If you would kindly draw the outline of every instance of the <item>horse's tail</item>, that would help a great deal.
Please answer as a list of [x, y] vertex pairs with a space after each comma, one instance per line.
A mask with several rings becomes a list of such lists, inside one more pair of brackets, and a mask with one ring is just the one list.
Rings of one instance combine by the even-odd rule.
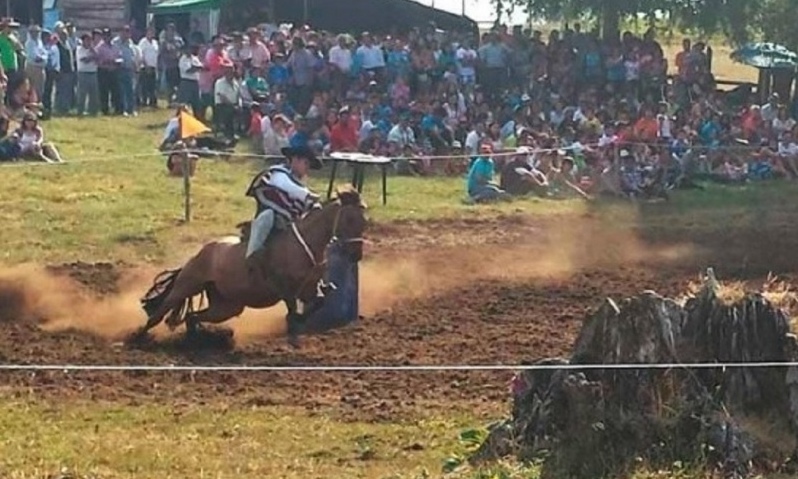
[[142, 307], [149, 318], [153, 315], [162, 304], [173, 288], [177, 277], [183, 268], [173, 270], [168, 270], [161, 273], [154, 279], [153, 286], [147, 292], [141, 300]]

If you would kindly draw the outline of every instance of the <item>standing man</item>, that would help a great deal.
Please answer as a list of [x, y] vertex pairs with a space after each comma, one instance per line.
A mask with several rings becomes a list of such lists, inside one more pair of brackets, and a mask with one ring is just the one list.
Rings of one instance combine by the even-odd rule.
[[137, 99], [136, 90], [137, 74], [140, 68], [141, 60], [141, 54], [137, 46], [133, 41], [131, 35], [131, 26], [124, 26], [121, 32], [116, 45], [120, 55], [121, 61], [119, 64], [118, 76], [121, 108], [123, 116], [137, 116]]
[[92, 36], [88, 34], [84, 34], [81, 39], [81, 45], [77, 46], [76, 55], [77, 61], [76, 65], [77, 75], [77, 97], [76, 101], [77, 109], [77, 115], [82, 116], [85, 112], [93, 116], [97, 114], [99, 109], [98, 64], [97, 63], [97, 57]]
[[122, 111], [119, 92], [119, 68], [122, 62], [121, 53], [112, 43], [112, 35], [110, 29], [103, 29], [99, 36], [95, 36], [95, 43], [96, 57], [98, 69], [98, 83], [99, 91], [100, 109], [104, 115], [111, 115], [111, 105], [116, 113], [121, 115]]
[[52, 113], [52, 109], [53, 95], [56, 81], [59, 76], [61, 67], [60, 52], [58, 48], [58, 37], [54, 34], [45, 37], [47, 53], [44, 88], [42, 99], [44, 117], [49, 118]]
[[220, 127], [226, 138], [231, 140], [235, 138], [236, 124], [236, 117], [240, 111], [241, 103], [241, 87], [239, 82], [236, 78], [234, 64], [228, 59], [223, 59], [220, 64], [225, 74], [215, 82], [214, 89], [215, 104], [213, 114], [214, 123]]
[[19, 70], [19, 64], [18, 53], [24, 50], [24, 49], [18, 38], [12, 29], [11, 19], [7, 18], [3, 18], [0, 22], [0, 64], [2, 67], [2, 72], [0, 72], [0, 83], [5, 83], [5, 86], [10, 88], [19, 84], [22, 76]]
[[159, 57], [159, 46], [154, 27], [149, 27], [146, 31], [145, 37], [141, 39], [138, 45], [142, 58], [142, 67], [140, 77], [140, 82], [141, 106], [157, 108], [157, 73]]
[[48, 53], [47, 49], [41, 37], [41, 28], [37, 25], [31, 25], [28, 31], [28, 38], [25, 45], [26, 61], [25, 74], [30, 81], [32, 87], [36, 92], [39, 98], [43, 98], [44, 92], [44, 85], [46, 76], [45, 71], [47, 65]]
[[76, 85], [75, 66], [75, 51], [71, 43], [66, 27], [56, 28], [57, 41], [56, 45], [59, 53], [59, 63], [60, 71], [55, 83], [56, 84], [55, 103], [55, 110], [57, 114], [62, 115], [68, 114], [75, 104], [75, 89]]

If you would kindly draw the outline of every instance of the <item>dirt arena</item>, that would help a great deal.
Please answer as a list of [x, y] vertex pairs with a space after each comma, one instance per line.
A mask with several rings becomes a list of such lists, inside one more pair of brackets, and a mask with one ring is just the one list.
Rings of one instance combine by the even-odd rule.
[[[238, 346], [232, 352], [210, 349], [191, 351], [182, 348], [179, 337], [161, 337], [158, 345], [145, 351], [121, 348], [117, 340], [144, 321], [137, 302], [159, 268], [117, 264], [86, 264], [56, 265], [45, 268], [22, 267], [0, 272], [0, 364], [311, 365], [514, 364], [567, 353], [586, 313], [608, 295], [617, 298], [651, 288], [665, 295], [680, 295], [706, 266], [714, 266], [720, 278], [759, 281], [772, 271], [789, 281], [798, 260], [798, 238], [789, 234], [789, 223], [772, 225], [764, 230], [691, 233], [690, 229], [661, 231], [610, 228], [589, 213], [578, 221], [553, 218], [542, 220], [508, 216], [487, 220], [404, 223], [373, 227], [361, 275], [361, 322], [325, 335], [305, 338], [301, 350], [290, 349], [282, 336], [282, 311], [249, 312], [232, 322]], [[490, 414], [503, 411], [511, 372], [317, 373], [174, 373], [60, 372], [0, 372], [0, 387], [10, 394], [120, 401], [133, 404], [151, 400], [200, 403], [219, 401], [233, 404], [294, 405], [330, 411], [344, 418], [378, 420], [432, 410], [460, 408]]]

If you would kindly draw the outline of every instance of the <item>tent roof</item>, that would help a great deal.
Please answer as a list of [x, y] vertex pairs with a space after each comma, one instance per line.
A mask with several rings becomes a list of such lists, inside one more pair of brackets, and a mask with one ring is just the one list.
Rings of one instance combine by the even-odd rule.
[[179, 14], [186, 13], [197, 10], [203, 10], [218, 9], [221, 2], [221, 0], [163, 0], [158, 3], [150, 6], [149, 11], [154, 14]]

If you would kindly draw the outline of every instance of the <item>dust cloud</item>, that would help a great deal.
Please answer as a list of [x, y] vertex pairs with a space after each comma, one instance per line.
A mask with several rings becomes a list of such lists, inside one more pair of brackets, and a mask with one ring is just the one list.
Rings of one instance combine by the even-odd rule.
[[[586, 269], [619, 265], [642, 261], [671, 261], [692, 253], [690, 248], [680, 246], [656, 249], [642, 243], [633, 232], [604, 227], [597, 221], [570, 221], [547, 224], [541, 233], [520, 237], [516, 242], [495, 244], [486, 243], [457, 246], [433, 244], [403, 252], [401, 248], [378, 252], [360, 264], [360, 313], [367, 317], [392, 308], [404, 301], [448, 290], [471, 282], [487, 280], [510, 281], [553, 278], [562, 279]], [[47, 331], [78, 330], [112, 340], [118, 340], [146, 322], [138, 300], [151, 285], [159, 270], [152, 268], [139, 268], [123, 272], [115, 294], [99, 296], [66, 276], [56, 275], [38, 266], [21, 266], [0, 271], [0, 323], [11, 320], [34, 322]], [[227, 323], [235, 331], [237, 343], [245, 343], [266, 337], [285, 334], [285, 308], [280, 305], [266, 310], [249, 310]]]

